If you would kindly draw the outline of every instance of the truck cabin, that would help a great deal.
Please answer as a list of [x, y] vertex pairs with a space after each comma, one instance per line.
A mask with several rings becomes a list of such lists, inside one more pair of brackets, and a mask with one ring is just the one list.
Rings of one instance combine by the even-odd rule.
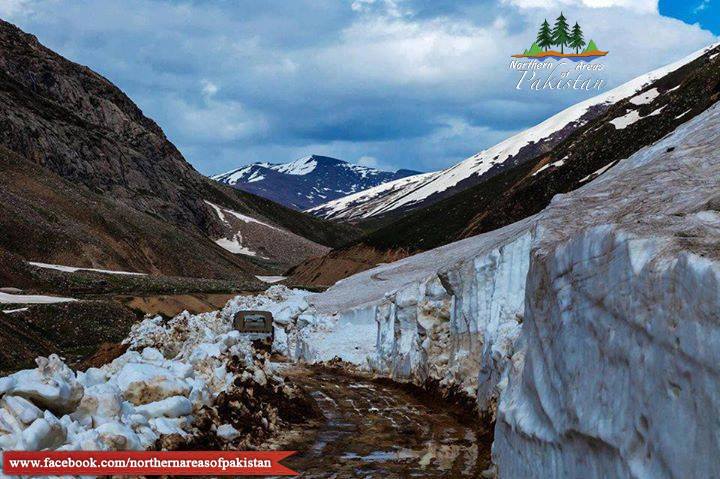
[[260, 311], [248, 310], [246, 311], [240, 311], [235, 314], [233, 321], [233, 325], [236, 330], [242, 333], [264, 334], [273, 335], [273, 318], [272, 313], [265, 311]]

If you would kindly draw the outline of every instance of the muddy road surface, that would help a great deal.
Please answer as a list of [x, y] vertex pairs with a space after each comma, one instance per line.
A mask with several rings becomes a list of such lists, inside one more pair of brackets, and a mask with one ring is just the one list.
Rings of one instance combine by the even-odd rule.
[[449, 478], [478, 477], [487, 465], [490, 445], [487, 435], [475, 429], [478, 425], [478, 417], [408, 389], [389, 383], [376, 382], [369, 378], [345, 374], [332, 369], [307, 369], [291, 366], [284, 372], [293, 382], [302, 386], [316, 401], [323, 415], [300, 435], [302, 439], [291, 444], [292, 449], [301, 451], [296, 455], [282, 462], [299, 473], [302, 478]]

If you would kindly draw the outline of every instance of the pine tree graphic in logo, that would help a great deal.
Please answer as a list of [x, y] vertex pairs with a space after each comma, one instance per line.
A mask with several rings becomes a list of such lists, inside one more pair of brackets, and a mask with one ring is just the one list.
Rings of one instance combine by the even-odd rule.
[[[561, 12], [560, 16], [556, 19], [552, 29], [547, 19], [544, 20], [540, 27], [535, 41], [529, 49], [525, 50], [523, 54], [511, 55], [516, 58], [535, 58], [542, 61], [548, 58], [558, 59], [565, 58], [575, 61], [591, 61], [605, 55], [609, 52], [599, 50], [594, 41], [585, 42], [583, 30], [577, 21], [571, 29], [566, 16]], [[569, 53], [565, 52], [566, 47], [574, 52]]]
[[575, 49], [575, 53], [578, 54], [581, 48], [583, 48], [586, 44], [583, 37], [583, 33], [577, 21], [573, 27], [571, 34], [569, 42], [569, 46]]

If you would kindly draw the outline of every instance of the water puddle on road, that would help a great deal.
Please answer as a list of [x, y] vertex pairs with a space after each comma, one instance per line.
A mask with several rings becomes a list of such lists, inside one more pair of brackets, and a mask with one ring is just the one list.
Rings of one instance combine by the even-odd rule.
[[299, 472], [303, 478], [449, 478], [477, 477], [484, 468], [481, 459], [487, 457], [487, 446], [479, 445], [473, 427], [478, 423], [474, 417], [463, 420], [447, 407], [425, 401], [400, 388], [326, 370], [302, 370], [302, 373], [289, 373], [293, 382], [302, 386], [314, 397], [323, 416], [316, 429], [306, 432], [306, 442], [295, 446], [301, 452], [282, 462]]

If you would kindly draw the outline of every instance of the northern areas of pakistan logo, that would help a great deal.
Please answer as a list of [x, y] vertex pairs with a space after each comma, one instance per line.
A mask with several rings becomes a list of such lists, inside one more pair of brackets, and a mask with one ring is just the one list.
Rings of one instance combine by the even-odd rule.
[[600, 50], [592, 39], [586, 42], [584, 38], [584, 32], [577, 21], [571, 28], [566, 17], [561, 13], [552, 28], [546, 19], [540, 26], [536, 40], [529, 49], [527, 49], [521, 54], [512, 55], [513, 58], [525, 58], [543, 61], [547, 59], [565, 59], [576, 62], [580, 61], [589, 62], [608, 54], [608, 52]]

